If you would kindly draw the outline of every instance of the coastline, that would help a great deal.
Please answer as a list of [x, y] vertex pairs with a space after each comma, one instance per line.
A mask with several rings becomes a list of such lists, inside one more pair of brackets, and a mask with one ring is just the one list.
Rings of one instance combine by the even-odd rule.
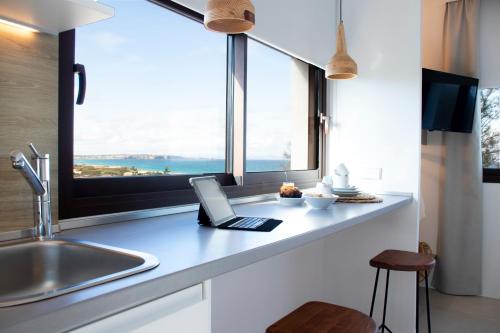
[[[77, 168], [82, 166], [89, 167], [97, 169], [102, 169], [119, 170], [124, 168], [123, 166], [115, 165], [104, 165], [82, 164], [78, 164], [78, 163], [74, 165], [74, 170]], [[147, 175], [152, 173], [166, 175], [178, 175], [182, 173], [170, 171], [167, 173], [163, 173], [156, 170], [148, 169], [141, 169], [137, 168], [137, 175]]]
[[[80, 159], [74, 159], [74, 172], [76, 176], [82, 175], [90, 177], [99, 176], [163, 175], [188, 174], [204, 174], [225, 173], [225, 159], [170, 159], [166, 160], [158, 159]], [[251, 172], [274, 171], [281, 171], [285, 169], [287, 164], [287, 160], [247, 160], [247, 171]]]

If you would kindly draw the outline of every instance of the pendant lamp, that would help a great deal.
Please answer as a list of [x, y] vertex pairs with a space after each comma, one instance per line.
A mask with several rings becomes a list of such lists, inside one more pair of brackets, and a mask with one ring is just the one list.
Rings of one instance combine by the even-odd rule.
[[350, 79], [354, 78], [358, 76], [357, 65], [355, 61], [348, 55], [347, 50], [344, 27], [342, 16], [342, 0], [340, 0], [340, 22], [338, 27], [337, 36], [337, 49], [335, 54], [330, 60], [326, 67], [325, 75], [327, 79], [335, 80]]
[[204, 21], [205, 27], [209, 30], [230, 34], [236, 34], [250, 31], [255, 25], [255, 8], [251, 0], [208, 0]]

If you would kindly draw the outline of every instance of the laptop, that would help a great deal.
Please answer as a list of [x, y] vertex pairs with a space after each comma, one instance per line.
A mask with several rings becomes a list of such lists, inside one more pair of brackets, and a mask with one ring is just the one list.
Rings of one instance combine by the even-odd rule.
[[206, 225], [222, 229], [257, 231], [269, 232], [278, 226], [283, 221], [269, 218], [255, 217], [242, 217], [236, 215], [227, 197], [215, 176], [209, 176], [205, 177], [200, 177], [190, 178], [189, 181], [195, 192], [200, 202], [199, 224]]

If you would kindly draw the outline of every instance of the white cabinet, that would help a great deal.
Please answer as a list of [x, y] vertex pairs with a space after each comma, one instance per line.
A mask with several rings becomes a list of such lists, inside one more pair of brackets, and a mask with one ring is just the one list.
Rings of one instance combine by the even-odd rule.
[[114, 9], [108, 6], [92, 0], [0, 0], [0, 18], [12, 22], [24, 25], [46, 33], [55, 34], [72, 29], [76, 27], [99, 21], [114, 16]]
[[197, 285], [139, 306], [85, 326], [72, 331], [72, 333], [168, 333], [210, 333], [211, 329], [210, 289], [210, 281], [207, 281], [202, 284]]

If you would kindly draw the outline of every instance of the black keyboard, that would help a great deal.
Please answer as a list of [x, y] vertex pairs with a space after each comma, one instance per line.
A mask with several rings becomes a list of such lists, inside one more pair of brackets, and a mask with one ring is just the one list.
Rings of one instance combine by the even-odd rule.
[[256, 229], [269, 220], [269, 219], [265, 218], [245, 217], [228, 226], [228, 227], [237, 228], [252, 229]]

